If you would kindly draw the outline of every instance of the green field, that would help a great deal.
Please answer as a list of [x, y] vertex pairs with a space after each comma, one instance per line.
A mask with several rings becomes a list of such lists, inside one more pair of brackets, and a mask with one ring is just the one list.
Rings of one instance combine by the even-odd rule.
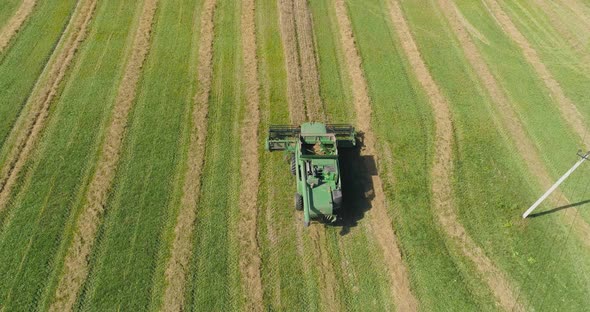
[[[158, 0], [152, 24], [144, 27], [146, 0], [39, 0], [0, 56], [0, 284], [0, 311], [60, 310], [64, 301], [67, 310], [100, 311], [188, 310], [201, 311], [408, 311], [585, 311], [590, 304], [590, 175], [590, 164], [583, 164], [534, 215], [524, 221], [520, 215], [545, 191], [547, 180], [555, 181], [579, 159], [576, 152], [590, 148], [581, 132], [590, 132], [590, 2], [582, 0], [420, 0]], [[350, 123], [367, 130], [358, 139], [375, 138], [374, 154], [369, 147], [340, 152], [345, 204], [337, 225], [317, 223], [303, 227], [303, 215], [291, 207], [295, 184], [285, 154], [266, 152], [264, 142], [270, 125], [290, 124], [296, 109], [311, 110], [310, 82], [319, 90], [321, 111], [329, 123]], [[257, 106], [258, 158], [258, 169], [246, 179], [244, 148], [241, 133], [249, 125], [252, 106]], [[0, 5], [0, 32], [17, 10], [23, 0], [7, 0]], [[127, 83], [133, 57], [139, 50], [147, 53], [135, 85]], [[241, 201], [247, 185], [257, 185], [253, 203]], [[122, 100], [130, 101], [130, 114], [122, 117], [115, 110]], [[436, 170], [439, 159], [449, 159], [448, 176]], [[243, 231], [244, 214], [252, 214], [251, 231]], [[341, 35], [349, 30], [354, 36], [352, 51]], [[248, 73], [249, 57], [254, 55], [257, 77]], [[210, 78], [201, 66], [208, 63], [207, 47], [211, 47]], [[102, 170], [112, 170], [113, 180], [101, 181]], [[88, 229], [96, 233], [91, 240], [78, 241]], [[449, 198], [440, 198], [436, 189], [450, 188]], [[355, 57], [359, 57], [362, 75], [354, 75]], [[194, 213], [195, 222], [182, 222], [187, 210]], [[370, 97], [367, 104], [356, 102], [363, 91]], [[370, 121], [363, 121], [360, 111], [371, 109]], [[254, 30], [243, 24], [245, 17], [255, 20]], [[193, 117], [206, 108], [203, 124]], [[565, 116], [564, 109], [578, 110], [579, 116]], [[89, 246], [88, 256], [71, 246]], [[259, 102], [249, 104], [250, 92], [256, 92]], [[96, 189], [107, 193], [103, 201], [97, 199]], [[142, 35], [150, 44], [136, 46]], [[105, 156], [115, 165], [104, 169]], [[362, 164], [374, 162], [374, 171]], [[122, 132], [111, 130], [120, 122]], [[494, 85], [503, 96], [493, 95]], [[205, 18], [213, 6], [212, 20]], [[247, 264], [242, 259], [260, 259]]]

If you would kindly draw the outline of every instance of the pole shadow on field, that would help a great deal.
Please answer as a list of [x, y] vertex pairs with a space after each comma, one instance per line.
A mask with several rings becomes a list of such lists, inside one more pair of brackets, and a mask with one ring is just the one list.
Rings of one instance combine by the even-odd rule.
[[579, 207], [587, 204], [590, 203], [590, 198], [589, 200], [579, 201], [581, 202], [573, 203], [554, 208], [549, 210], [531, 214], [529, 217], [531, 218], [543, 216], [545, 215], [554, 213], [565, 209]]
[[340, 219], [337, 225], [342, 227], [339, 235], [345, 235], [349, 233], [352, 228], [356, 227], [359, 221], [363, 219], [366, 212], [371, 209], [371, 205], [374, 195], [372, 180], [372, 176], [377, 175], [377, 171], [375, 161], [373, 155], [361, 155], [361, 151], [363, 146], [363, 134], [359, 132], [357, 144], [355, 148], [345, 149], [338, 150], [340, 155], [339, 160], [340, 164], [343, 194], [343, 203], [340, 214]]

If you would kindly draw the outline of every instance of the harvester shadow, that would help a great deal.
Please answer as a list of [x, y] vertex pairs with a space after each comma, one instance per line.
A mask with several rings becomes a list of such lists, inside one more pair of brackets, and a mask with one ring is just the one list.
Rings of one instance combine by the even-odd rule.
[[343, 194], [343, 203], [340, 214], [340, 219], [336, 226], [341, 226], [340, 236], [350, 233], [351, 229], [357, 226], [358, 222], [363, 219], [366, 212], [371, 209], [371, 203], [374, 197], [372, 176], [377, 175], [377, 169], [373, 155], [361, 155], [363, 144], [363, 134], [359, 133], [357, 145], [355, 148], [339, 150], [340, 156], [339, 160], [340, 164]]
[[590, 200], [585, 200], [575, 203], [573, 203], [554, 208], [549, 210], [531, 214], [529, 217], [531, 218], [543, 216], [549, 214], [555, 213], [557, 212], [565, 209], [578, 207], [590, 203]]

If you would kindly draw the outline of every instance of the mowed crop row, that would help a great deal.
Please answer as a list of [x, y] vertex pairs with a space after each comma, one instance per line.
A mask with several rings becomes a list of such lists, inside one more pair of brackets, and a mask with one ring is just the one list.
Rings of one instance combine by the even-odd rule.
[[[94, 2], [86, 1], [79, 4], [79, 9], [73, 16], [72, 32], [81, 31], [86, 27], [90, 28], [87, 37], [76, 56], [70, 55], [64, 58], [66, 63], [72, 61], [71, 70], [64, 73], [68, 78], [61, 92], [53, 97], [54, 107], [43, 128], [37, 133], [36, 152], [27, 159], [15, 186], [13, 199], [6, 208], [6, 216], [2, 222], [1, 255], [3, 259], [2, 274], [7, 282], [2, 284], [2, 302], [5, 307], [47, 308], [53, 298], [52, 290], [59, 277], [65, 252], [74, 230], [73, 226], [84, 198], [84, 192], [96, 160], [95, 155], [98, 148], [100, 132], [109, 118], [109, 111], [117, 91], [122, 69], [125, 62], [129, 38], [133, 36], [133, 27], [138, 7], [128, 2], [102, 2], [94, 8]], [[70, 54], [72, 47], [67, 44], [58, 51], [57, 61], [63, 61], [60, 54]], [[104, 34], [107, 41], [97, 39]], [[96, 16], [89, 25], [89, 16]], [[50, 80], [49, 85], [56, 83]]]
[[[76, 310], [395, 310], [403, 311], [494, 310], [581, 310], [588, 305], [589, 255], [590, 212], [561, 208], [521, 221], [521, 212], [574, 161], [577, 147], [587, 148], [588, 92], [588, 51], [581, 25], [590, 25], [590, 6], [577, 0], [495, 1], [439, 0], [423, 3], [401, 0], [240, 0], [151, 0], [9, 1], [0, 10], [0, 88], [0, 119], [0, 307], [5, 309]], [[303, 225], [302, 215], [291, 206], [296, 184], [283, 154], [264, 151], [263, 142], [270, 125], [300, 123], [308, 120], [355, 124], [362, 139], [359, 150], [340, 151], [346, 203], [339, 226]], [[588, 169], [581, 169], [541, 210], [585, 200]]]

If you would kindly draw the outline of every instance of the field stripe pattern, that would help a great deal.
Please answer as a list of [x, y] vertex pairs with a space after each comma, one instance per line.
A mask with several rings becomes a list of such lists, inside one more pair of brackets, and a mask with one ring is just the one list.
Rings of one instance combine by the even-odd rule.
[[87, 201], [76, 227], [76, 233], [65, 260], [64, 274], [59, 283], [56, 294], [56, 298], [50, 310], [55, 311], [67, 311], [72, 310], [79, 292], [88, 274], [88, 259], [95, 241], [95, 237], [99, 227], [101, 219], [119, 160], [129, 113], [135, 101], [136, 91], [141, 74], [141, 70], [149, 50], [151, 31], [154, 17], [157, 7], [158, 0], [147, 0], [144, 6], [136, 36], [133, 43], [131, 56], [123, 77], [115, 105], [111, 123], [108, 128], [102, 152], [97, 164], [96, 172], [90, 184], [87, 196]]
[[[371, 222], [370, 228], [383, 250], [387, 266], [391, 276], [392, 290], [397, 309], [401, 311], [418, 311], [418, 302], [412, 293], [408, 271], [402, 257], [385, 205], [385, 196], [381, 180], [378, 175], [373, 175], [370, 182], [373, 186], [375, 197], [372, 201], [372, 209], [369, 217]], [[361, 58], [356, 47], [350, 19], [347, 12], [344, 0], [335, 0], [335, 4], [341, 39], [345, 54], [348, 72], [351, 78], [354, 100], [354, 105], [357, 120], [356, 124], [357, 130], [364, 134], [364, 145], [361, 152], [362, 155], [372, 155], [377, 159], [376, 140], [371, 126], [372, 120], [372, 111], [367, 84], [363, 71]], [[366, 162], [365, 167], [369, 170], [371, 164]]]
[[32, 106], [30, 114], [25, 121], [24, 131], [18, 135], [17, 144], [10, 152], [5, 166], [0, 173], [0, 212], [6, 207], [11, 191], [19, 174], [33, 150], [36, 143], [44, 127], [49, 111], [51, 105], [58, 93], [61, 85], [80, 45], [85, 39], [89, 25], [96, 7], [96, 0], [88, 0], [83, 2], [79, 3], [78, 12], [73, 23], [67, 26], [73, 31], [64, 43], [63, 52], [59, 54], [49, 70], [48, 77], [49, 84], [40, 87], [34, 98], [31, 99], [28, 105]]
[[260, 121], [259, 103], [260, 99], [258, 91], [259, 87], [256, 45], [255, 0], [242, 0], [242, 12], [241, 27], [243, 31], [242, 36], [242, 44], [244, 63], [244, 70], [243, 75], [245, 79], [247, 106], [241, 132], [242, 156], [241, 169], [241, 183], [243, 187], [240, 193], [240, 215], [238, 228], [240, 249], [240, 265], [243, 291], [247, 295], [245, 308], [249, 311], [263, 311], [263, 290], [260, 272], [261, 262], [257, 234], [259, 177], [260, 173], [258, 152], [259, 142], [258, 130]]
[[556, 102], [561, 113], [564, 118], [570, 125], [574, 131], [584, 142], [582, 142], [586, 148], [590, 148], [590, 132], [586, 126], [584, 119], [573, 102], [567, 97], [559, 84], [542, 61], [537, 52], [519, 30], [496, 0], [485, 0], [487, 7], [496, 20], [506, 33], [521, 49], [526, 60], [531, 65], [542, 80]]
[[[523, 159], [528, 169], [536, 178], [544, 189], [548, 189], [554, 182], [546, 166], [543, 162], [536, 147], [530, 138], [515, 112], [513, 105], [485, 62], [482, 56], [473, 42], [463, 23], [464, 19], [459, 10], [450, 0], [439, 0], [439, 4], [451, 25], [461, 45], [465, 52], [465, 56], [477, 74], [486, 89], [497, 106], [507, 133], [509, 133], [514, 141], [514, 145]], [[576, 220], [574, 224], [582, 237], [590, 236], [590, 226], [582, 220], [575, 218], [576, 212], [572, 210], [568, 210], [564, 212], [568, 219], [568, 224]], [[560, 206], [560, 199], [566, 199], [566, 197], [559, 189], [550, 199], [554, 205]], [[588, 240], [583, 241], [588, 244]]]
[[500, 306], [506, 309], [513, 309], [524, 310], [523, 306], [516, 302], [516, 293], [504, 275], [485, 254], [481, 248], [472, 240], [461, 223], [460, 223], [454, 210], [453, 192], [451, 182], [453, 171], [453, 145], [454, 145], [452, 116], [449, 104], [430, 74], [420, 54], [397, 0], [392, 0], [390, 4], [390, 14], [402, 47], [413, 70], [420, 83], [430, 98], [436, 122], [435, 145], [435, 158], [432, 170], [432, 192], [434, 199], [434, 209], [445, 232], [460, 248], [463, 254], [472, 261], [494, 294]]
[[216, 5], [216, 0], [207, 0], [204, 4], [201, 22], [201, 42], [199, 47], [198, 88], [194, 101], [194, 107], [192, 115], [188, 155], [188, 168], [184, 183], [182, 200], [175, 230], [171, 256], [168, 262], [166, 272], [166, 287], [164, 295], [163, 307], [164, 311], [180, 311], [184, 306], [185, 287], [192, 250], [192, 235], [195, 227], [197, 203], [201, 186], [201, 173], [204, 161], [207, 126], [208, 104], [211, 88], [214, 28], [214, 16]]
[[[32, 156], [27, 162], [15, 188], [15, 200], [11, 201], [2, 225], [0, 237], [0, 271], [6, 282], [0, 284], [0, 295], [6, 308], [19, 307], [29, 310], [48, 310], [58, 282], [66, 252], [72, 237], [76, 219], [81, 209], [85, 191], [91, 178], [100, 146], [100, 138], [104, 133], [124, 67], [125, 47], [133, 36], [131, 28], [137, 14], [137, 1], [110, 0], [97, 3], [96, 20], [88, 30], [88, 39], [79, 47], [80, 52], [64, 82], [64, 86], [51, 109], [51, 116]], [[95, 40], [104, 34], [106, 41]]]
[[6, 25], [0, 29], [0, 54], [4, 53], [6, 48], [12, 39], [18, 32], [33, 10], [36, 4], [36, 0], [23, 0], [21, 4], [15, 13], [10, 19]]

